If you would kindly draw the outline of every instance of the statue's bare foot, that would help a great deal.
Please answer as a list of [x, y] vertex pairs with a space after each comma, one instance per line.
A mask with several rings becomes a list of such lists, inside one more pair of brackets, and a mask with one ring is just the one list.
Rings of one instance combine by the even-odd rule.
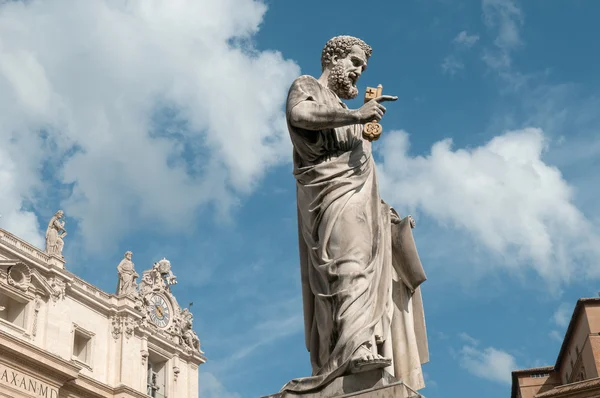
[[386, 367], [391, 365], [391, 359], [383, 357], [377, 354], [375, 354], [369, 349], [367, 345], [362, 345], [355, 352], [350, 364], [350, 373], [356, 373], [363, 372], [375, 369], [382, 368]]

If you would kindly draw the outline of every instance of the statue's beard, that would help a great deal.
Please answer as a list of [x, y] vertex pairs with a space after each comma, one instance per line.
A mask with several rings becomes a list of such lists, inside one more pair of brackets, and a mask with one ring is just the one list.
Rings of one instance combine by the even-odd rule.
[[339, 64], [331, 69], [328, 79], [328, 87], [334, 92], [342, 99], [354, 99], [358, 94], [358, 90], [356, 86], [354, 86], [353, 81], [349, 78], [343, 65]]

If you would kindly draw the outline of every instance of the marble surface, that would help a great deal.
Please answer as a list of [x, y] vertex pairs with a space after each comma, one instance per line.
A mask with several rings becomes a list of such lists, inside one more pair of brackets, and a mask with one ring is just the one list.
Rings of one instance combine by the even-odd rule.
[[[398, 213], [380, 197], [379, 186], [371, 142], [363, 136], [364, 123], [378, 123], [387, 109], [380, 103], [397, 101], [395, 96], [380, 95], [379, 88], [369, 93], [367, 102], [357, 109], [351, 109], [341, 100], [355, 98], [358, 94], [356, 83], [365, 70], [373, 49], [362, 40], [352, 36], [336, 36], [327, 42], [321, 53], [322, 74], [318, 78], [306, 75], [298, 77], [291, 85], [286, 102], [286, 118], [293, 147], [294, 177], [296, 181], [300, 271], [302, 290], [306, 347], [310, 354], [312, 375], [291, 380], [281, 390], [298, 394], [322, 389], [340, 376], [376, 368], [388, 368], [390, 373], [417, 389], [425, 388], [421, 366], [429, 360], [424, 313], [419, 286], [425, 279], [412, 234], [414, 223], [408, 218], [403, 222]], [[403, 225], [402, 233], [392, 233]]]
[[262, 398], [291, 398], [295, 397], [310, 398], [330, 398], [355, 397], [360, 398], [367, 397], [388, 398], [386, 397], [403, 398], [424, 398], [409, 387], [398, 381], [385, 370], [376, 370], [343, 376], [336, 379], [321, 390], [301, 393], [294, 393], [286, 392], [273, 394]]

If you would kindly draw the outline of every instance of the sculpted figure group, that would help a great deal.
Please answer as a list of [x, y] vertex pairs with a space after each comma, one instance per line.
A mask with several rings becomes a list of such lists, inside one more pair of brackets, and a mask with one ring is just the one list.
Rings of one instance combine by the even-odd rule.
[[[117, 289], [117, 295], [122, 296], [129, 296], [135, 300], [135, 309], [145, 314], [152, 303], [147, 299], [155, 293], [170, 293], [170, 286], [177, 283], [176, 277], [171, 270], [171, 262], [165, 258], [153, 264], [152, 268], [143, 272], [140, 284], [136, 283], [136, 279], [139, 278], [139, 274], [135, 271], [131, 251], [127, 251], [117, 268], [119, 278]], [[173, 317], [173, 321], [168, 331], [179, 344], [190, 350], [200, 351], [200, 341], [197, 335], [193, 329], [193, 317], [188, 308], [180, 310], [177, 304], [173, 304], [175, 312], [178, 316]], [[144, 325], [148, 325], [147, 316], [143, 315], [142, 322]]]

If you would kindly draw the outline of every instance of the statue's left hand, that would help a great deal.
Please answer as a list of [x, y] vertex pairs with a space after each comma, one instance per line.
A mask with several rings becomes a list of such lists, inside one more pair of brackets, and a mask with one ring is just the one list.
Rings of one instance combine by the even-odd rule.
[[413, 217], [409, 215], [410, 216], [408, 216], [411, 228], [413, 228], [413, 230], [416, 226], [416, 223]]
[[401, 220], [397, 212], [392, 209], [390, 209], [390, 219], [391, 223], [396, 224], [400, 223], [401, 221]]

